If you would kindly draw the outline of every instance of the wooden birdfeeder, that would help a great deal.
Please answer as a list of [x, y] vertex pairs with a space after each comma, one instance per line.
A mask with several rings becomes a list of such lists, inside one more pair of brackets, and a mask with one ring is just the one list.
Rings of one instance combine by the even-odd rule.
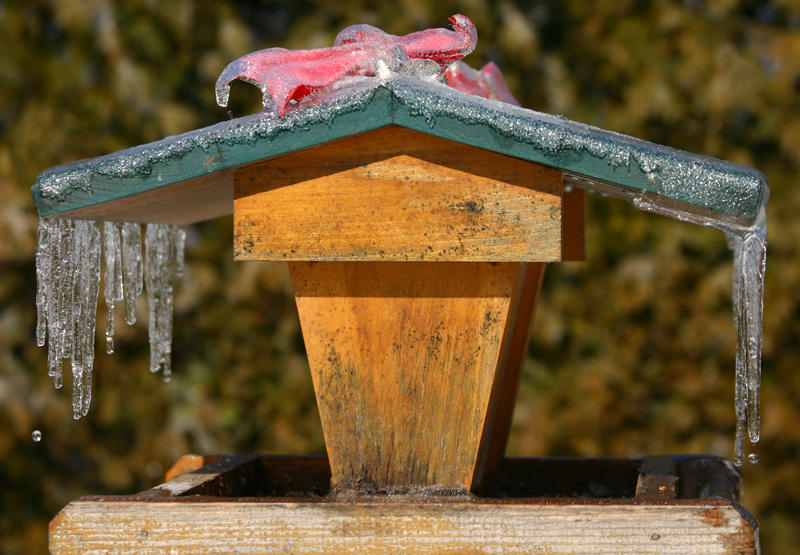
[[[648, 552], [753, 552], [757, 544], [757, 523], [737, 502], [740, 476], [729, 463], [710, 455], [615, 460], [505, 459], [504, 455], [531, 319], [546, 263], [583, 257], [583, 190], [571, 186], [590, 183], [611, 193], [667, 200], [677, 206], [727, 214], [733, 220], [753, 220], [763, 193], [760, 176], [752, 170], [674, 150], [536, 112], [454, 92], [440, 84], [399, 76], [335, 92], [327, 102], [292, 107], [283, 118], [254, 115], [44, 173], [33, 189], [42, 216], [186, 224], [233, 213], [235, 259], [288, 262], [325, 438], [327, 457], [188, 456], [175, 465], [166, 484], [132, 496], [85, 497], [68, 504], [50, 524], [51, 551], [71, 554], [112, 545], [115, 552], [170, 551], [445, 551], [514, 550]], [[680, 178], [691, 187], [665, 187]], [[725, 200], [735, 188], [737, 203]]]

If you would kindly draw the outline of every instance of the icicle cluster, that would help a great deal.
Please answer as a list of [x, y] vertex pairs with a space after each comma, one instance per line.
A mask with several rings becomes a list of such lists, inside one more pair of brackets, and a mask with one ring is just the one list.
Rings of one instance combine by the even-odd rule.
[[56, 387], [60, 388], [62, 384], [62, 359], [70, 358], [73, 381], [73, 415], [76, 419], [87, 414], [91, 398], [96, 306], [99, 291], [101, 246], [100, 232], [96, 223], [88, 221], [52, 220], [42, 219], [40, 223], [36, 260], [36, 269], [38, 286], [36, 298], [38, 313], [36, 333], [37, 344], [42, 347], [48, 338], [48, 375], [52, 376]]
[[102, 246], [100, 223], [92, 221], [40, 218], [36, 259], [37, 291], [36, 297], [37, 313], [36, 341], [39, 346], [48, 345], [48, 375], [52, 376], [56, 388], [62, 387], [62, 359], [70, 358], [73, 381], [73, 416], [77, 419], [87, 414], [91, 400], [97, 301], [100, 289], [101, 259], [104, 267], [103, 292], [107, 309], [105, 344], [107, 353], [114, 352], [114, 311], [116, 302], [124, 301], [125, 319], [128, 324], [136, 323], [136, 297], [141, 294], [146, 281], [150, 313], [151, 371], [162, 369], [166, 380], [170, 377], [170, 357], [173, 283], [175, 275], [182, 273], [185, 232], [176, 226], [164, 224], [148, 224], [145, 237], [146, 263], [142, 259], [141, 229], [139, 224], [102, 222]]

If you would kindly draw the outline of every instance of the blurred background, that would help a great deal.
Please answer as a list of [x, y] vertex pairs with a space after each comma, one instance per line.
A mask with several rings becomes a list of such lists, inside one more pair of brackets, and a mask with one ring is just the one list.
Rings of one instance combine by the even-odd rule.
[[[68, 501], [85, 494], [132, 493], [162, 482], [165, 470], [183, 453], [321, 453], [324, 446], [286, 266], [269, 263], [232, 263], [232, 222], [229, 217], [188, 228], [187, 270], [175, 300], [172, 382], [149, 373], [145, 299], [140, 297], [139, 322], [132, 328], [117, 320], [117, 353], [110, 356], [97, 349], [94, 402], [87, 418], [72, 421], [68, 372], [63, 390], [55, 391], [46, 375], [46, 352], [34, 344], [34, 254], [37, 217], [28, 191], [37, 173], [56, 164], [103, 154], [211, 124], [228, 117], [214, 102], [213, 84], [224, 65], [245, 53], [266, 47], [309, 48], [329, 46], [341, 27], [366, 22], [396, 34], [446, 25], [451, 13], [467, 14], [479, 28], [478, 48], [465, 60], [475, 67], [496, 61], [522, 105], [690, 151], [752, 165], [767, 174], [771, 188], [764, 341], [763, 428], [759, 464], [744, 466], [744, 505], [758, 517], [765, 553], [796, 553], [800, 511], [800, 221], [794, 216], [800, 207], [800, 3], [795, 0], [751, 1], [726, 0], [462, 1], [396, 0], [391, 2], [306, 0], [278, 2], [159, 0], [0, 0], [0, 434], [0, 553], [46, 553], [47, 523]], [[531, 456], [637, 456], [664, 453], [711, 453], [731, 458], [734, 432], [733, 387], [735, 333], [730, 303], [732, 260], [722, 233], [638, 212], [625, 202], [589, 195], [586, 262], [550, 265], [536, 316], [508, 453]], [[236, 116], [260, 110], [260, 94], [253, 86], [234, 84], [231, 107]], [[33, 430], [42, 430], [42, 442], [31, 441]]]

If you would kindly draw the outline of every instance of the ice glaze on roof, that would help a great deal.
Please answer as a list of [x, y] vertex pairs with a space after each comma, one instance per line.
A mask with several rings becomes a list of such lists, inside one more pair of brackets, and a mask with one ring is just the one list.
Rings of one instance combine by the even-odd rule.
[[103, 156], [51, 168], [38, 176], [33, 187], [33, 197], [41, 215], [49, 216], [154, 189], [385, 126], [396, 125], [549, 166], [616, 187], [628, 194], [651, 193], [672, 201], [710, 211], [743, 225], [753, 224], [769, 192], [765, 176], [752, 168], [674, 149], [566, 119], [459, 92], [443, 84], [395, 74], [385, 79], [357, 77], [346, 79], [332, 89], [321, 91], [289, 106], [284, 118], [266, 112], [239, 118]]

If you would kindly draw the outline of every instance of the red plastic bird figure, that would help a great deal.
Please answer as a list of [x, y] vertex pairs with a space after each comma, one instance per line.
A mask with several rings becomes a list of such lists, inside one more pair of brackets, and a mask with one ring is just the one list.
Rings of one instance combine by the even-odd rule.
[[519, 106], [520, 104], [510, 91], [499, 68], [492, 62], [487, 63], [480, 71], [474, 69], [464, 62], [458, 61], [449, 66], [445, 72], [448, 85], [460, 91], [490, 99], [493, 99]]
[[231, 82], [238, 79], [254, 84], [261, 89], [265, 107], [271, 107], [282, 117], [292, 100], [299, 100], [317, 90], [330, 86], [340, 79], [350, 76], [373, 76], [380, 71], [382, 62], [391, 71], [401, 71], [405, 65], [425, 64], [428, 59], [439, 74], [450, 64], [462, 58], [473, 50], [477, 41], [477, 31], [470, 19], [458, 13], [450, 18], [454, 30], [438, 28], [421, 31], [398, 37], [366, 24], [350, 26], [340, 32], [331, 48], [292, 51], [281, 48], [266, 49], [246, 55], [229, 64], [218, 78], [216, 85], [217, 102], [221, 106], [227, 106]]

